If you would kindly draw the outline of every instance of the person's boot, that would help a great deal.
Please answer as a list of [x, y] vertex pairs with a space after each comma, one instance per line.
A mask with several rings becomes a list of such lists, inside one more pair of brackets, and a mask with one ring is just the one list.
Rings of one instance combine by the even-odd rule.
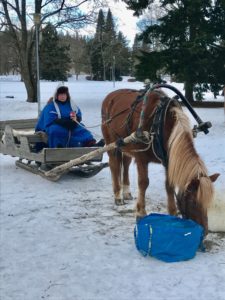
[[97, 143], [96, 140], [92, 139], [94, 140], [91, 140], [85, 143], [84, 147], [104, 147], [105, 144], [104, 139], [100, 139]]
[[95, 147], [104, 147], [105, 146], [105, 142], [104, 139], [100, 139], [95, 145], [92, 146]]

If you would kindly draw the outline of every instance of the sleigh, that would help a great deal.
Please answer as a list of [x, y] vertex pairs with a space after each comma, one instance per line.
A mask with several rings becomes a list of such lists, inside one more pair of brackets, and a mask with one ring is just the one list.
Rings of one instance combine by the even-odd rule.
[[[37, 122], [37, 119], [25, 119], [21, 120], [14, 120], [0, 121], [0, 153], [20, 158], [15, 162], [17, 166], [33, 173], [54, 181], [59, 178], [46, 177], [46, 172], [50, 171], [56, 167], [66, 163], [73, 159], [75, 159], [99, 149], [94, 147], [66, 148], [44, 148], [38, 153], [36, 149], [36, 143], [46, 142], [46, 135], [42, 132], [35, 133], [34, 128]], [[102, 152], [89, 160], [67, 169], [67, 172], [83, 177], [91, 177], [97, 174], [104, 168], [108, 166], [108, 163], [102, 162], [103, 154]]]

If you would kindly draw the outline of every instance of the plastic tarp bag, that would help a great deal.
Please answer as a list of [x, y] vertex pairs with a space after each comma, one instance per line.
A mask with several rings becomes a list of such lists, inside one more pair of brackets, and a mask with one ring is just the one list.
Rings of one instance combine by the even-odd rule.
[[134, 229], [134, 235], [136, 247], [141, 254], [145, 256], [149, 255], [165, 262], [176, 262], [190, 259], [194, 257], [198, 249], [202, 244], [204, 233], [203, 227], [190, 219], [181, 219], [181, 218], [169, 215], [153, 213], [144, 217], [138, 221]]

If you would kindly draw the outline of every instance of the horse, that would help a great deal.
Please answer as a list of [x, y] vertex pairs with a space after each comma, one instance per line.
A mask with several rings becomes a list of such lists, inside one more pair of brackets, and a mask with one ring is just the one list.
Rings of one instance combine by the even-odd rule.
[[[167, 209], [169, 214], [174, 215], [178, 215], [178, 209], [183, 217], [192, 219], [204, 227], [206, 235], [208, 231], [207, 209], [213, 198], [213, 184], [219, 175], [218, 173], [209, 176], [205, 165], [194, 147], [192, 130], [188, 119], [177, 100], [169, 98], [165, 93], [160, 90], [156, 90], [152, 91], [146, 95], [147, 99], [146, 104], [143, 106], [143, 94], [141, 95], [139, 91], [127, 89], [121, 89], [112, 92], [105, 97], [102, 104], [102, 133], [105, 139], [106, 145], [116, 141], [118, 146], [116, 150], [108, 151], [110, 171], [111, 171], [113, 191], [116, 205], [123, 205], [125, 200], [129, 200], [133, 198], [130, 191], [129, 168], [132, 158], [134, 158], [137, 166], [138, 180], [138, 195], [136, 205], [136, 219], [144, 217], [147, 213], [145, 207], [145, 196], [146, 190], [149, 184], [148, 169], [149, 162], [162, 163], [165, 168], [165, 186], [167, 194]], [[144, 116], [142, 124], [142, 130], [149, 132], [149, 137], [148, 141], [138, 139], [132, 143], [124, 145], [121, 140], [133, 132], [138, 132], [140, 122], [140, 118], [143, 113], [144, 108]], [[164, 111], [159, 118], [163, 105]]]

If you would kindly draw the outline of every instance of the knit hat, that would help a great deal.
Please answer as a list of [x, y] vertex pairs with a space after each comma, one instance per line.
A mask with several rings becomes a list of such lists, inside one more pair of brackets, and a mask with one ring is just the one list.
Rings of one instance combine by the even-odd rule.
[[62, 94], [68, 94], [68, 87], [64, 86], [61, 86], [57, 89], [56, 93], [57, 95]]
[[57, 87], [54, 97], [54, 99], [57, 99], [59, 94], [66, 94], [67, 96], [67, 100], [70, 100], [71, 97], [70, 96], [69, 90], [67, 86], [65, 86], [61, 85]]
[[55, 94], [53, 98], [54, 103], [56, 98], [57, 100], [58, 95], [61, 94], [67, 94], [67, 100], [69, 100], [71, 105], [72, 110], [76, 112], [77, 113], [79, 109], [77, 105], [75, 103], [71, 98], [68, 87], [66, 86], [61, 85], [57, 87]]

